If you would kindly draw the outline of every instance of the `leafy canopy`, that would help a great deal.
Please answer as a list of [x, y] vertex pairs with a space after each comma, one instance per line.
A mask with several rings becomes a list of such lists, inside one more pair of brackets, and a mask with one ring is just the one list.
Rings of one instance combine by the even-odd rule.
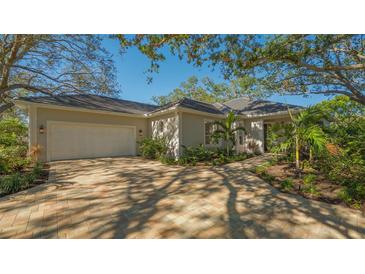
[[118, 86], [116, 81], [114, 64], [109, 53], [102, 47], [102, 36], [94, 35], [5, 35], [0, 35], [0, 113], [13, 106], [12, 99], [17, 96], [30, 93], [51, 95], [52, 94], [79, 93], [112, 93], [118, 91]]
[[175, 89], [167, 95], [163, 96], [153, 96], [153, 101], [160, 105], [163, 105], [172, 102], [176, 101], [185, 97], [209, 103], [222, 102], [245, 95], [250, 95], [252, 90], [251, 89], [255, 82], [251, 79], [242, 79], [230, 82], [229, 84], [225, 83], [216, 83], [211, 79], [207, 77], [200, 80], [195, 76], [187, 78], [187, 81], [181, 83], [179, 87]]
[[160, 62], [165, 60], [165, 50], [167, 49], [173, 54], [197, 66], [207, 63], [213, 68], [218, 67], [226, 79], [234, 79], [244, 77], [256, 78], [261, 88], [256, 92], [261, 93], [264, 89], [266, 95], [277, 93], [293, 95], [303, 95], [314, 94], [335, 95], [339, 94], [346, 95], [355, 101], [365, 105], [365, 44], [364, 35], [137, 35], [133, 36], [117, 35], [120, 41], [122, 50], [132, 46], [136, 47], [151, 60], [151, 66], [149, 72], [158, 72]]

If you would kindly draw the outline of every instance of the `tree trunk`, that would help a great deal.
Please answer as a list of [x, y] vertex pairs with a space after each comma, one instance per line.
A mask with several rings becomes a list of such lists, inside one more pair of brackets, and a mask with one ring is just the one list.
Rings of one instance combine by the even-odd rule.
[[298, 136], [295, 136], [295, 152], [296, 168], [299, 169], [300, 169], [300, 155], [299, 140]]
[[309, 148], [309, 162], [312, 163], [313, 161], [313, 150], [311, 146]]

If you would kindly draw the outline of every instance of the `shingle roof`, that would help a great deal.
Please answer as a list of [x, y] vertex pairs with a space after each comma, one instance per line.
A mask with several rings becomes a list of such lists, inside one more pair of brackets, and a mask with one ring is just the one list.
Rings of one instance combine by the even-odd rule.
[[157, 106], [148, 104], [125, 100], [103, 96], [97, 95], [60, 95], [56, 96], [50, 96], [28, 97], [20, 97], [19, 100], [31, 102], [36, 103], [48, 104], [69, 107], [73, 107], [84, 108], [94, 110], [98, 110], [114, 112], [118, 112], [130, 114], [143, 114], [147, 112], [155, 110]]
[[215, 114], [224, 114], [224, 113], [212, 104], [206, 103], [188, 98], [184, 98], [174, 102], [172, 102], [162, 106], [159, 108], [149, 113], [153, 113], [174, 107], [182, 107], [191, 109], [208, 113]]
[[239, 114], [247, 114], [254, 115], [271, 114], [282, 111], [286, 111], [288, 106], [292, 109], [298, 110], [303, 109], [303, 107], [274, 102], [263, 100], [254, 100], [248, 97], [243, 97], [231, 100], [224, 103], [217, 103], [211, 104], [195, 100], [188, 98], [184, 98], [177, 101], [159, 107], [159, 106], [120, 99], [97, 95], [81, 95], [63, 95], [51, 96], [29, 97], [21, 97], [20, 100], [29, 102], [62, 106], [69, 107], [75, 107], [96, 110], [125, 113], [128, 114], [151, 114], [174, 107], [182, 107], [208, 113], [222, 115], [232, 110]]
[[295, 105], [279, 103], [265, 100], [254, 100], [248, 97], [243, 97], [234, 99], [224, 103], [228, 107], [240, 114], [272, 114], [278, 112], [285, 111], [289, 108], [295, 110], [299, 110], [303, 109], [303, 107]]

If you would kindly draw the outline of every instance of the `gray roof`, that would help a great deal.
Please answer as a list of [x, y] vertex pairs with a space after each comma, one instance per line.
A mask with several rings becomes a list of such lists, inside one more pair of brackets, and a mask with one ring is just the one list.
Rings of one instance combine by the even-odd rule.
[[120, 99], [97, 95], [79, 95], [62, 95], [50, 96], [28, 97], [21, 97], [20, 100], [29, 102], [47, 104], [69, 107], [86, 108], [84, 109], [98, 110], [131, 114], [138, 114], [155, 113], [175, 106], [187, 108], [207, 113], [222, 115], [230, 111], [233, 111], [238, 114], [247, 114], [254, 115], [271, 114], [283, 111], [287, 111], [288, 105], [291, 109], [298, 110], [303, 109], [303, 107], [297, 106], [263, 100], [254, 100], [246, 96], [228, 101], [224, 103], [217, 103], [211, 104], [195, 100], [188, 98], [184, 98], [177, 101], [159, 107], [159, 106]]
[[233, 110], [237, 113], [242, 114], [272, 114], [277, 112], [286, 111], [288, 110], [288, 108], [295, 110], [299, 110], [303, 109], [303, 107], [295, 105], [281, 103], [264, 100], [254, 100], [248, 97], [243, 97], [235, 99], [225, 102], [224, 105], [225, 105]]
[[68, 107], [74, 107], [105, 111], [125, 113], [128, 114], [143, 114], [155, 110], [157, 106], [148, 104], [125, 100], [103, 96], [97, 95], [58, 95], [54, 96], [50, 96], [28, 97], [20, 97], [19, 100], [31, 102], [36, 103], [49, 104]]
[[195, 100], [188, 98], [183, 98], [179, 100], [178, 101], [169, 103], [164, 105], [157, 109], [149, 113], [152, 113], [170, 108], [176, 106], [178, 106], [195, 110], [213, 114], [225, 114], [215, 106], [212, 104], [207, 103]]

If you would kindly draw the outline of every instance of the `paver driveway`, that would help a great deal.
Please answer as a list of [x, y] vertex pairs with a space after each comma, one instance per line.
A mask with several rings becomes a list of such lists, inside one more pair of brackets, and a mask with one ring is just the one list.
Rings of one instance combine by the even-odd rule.
[[159, 163], [138, 158], [110, 158], [56, 162], [51, 164], [52, 182], [23, 192], [0, 199], [0, 238], [188, 238], [360, 238], [365, 236], [365, 220], [364, 213], [342, 207], [307, 200], [302, 197], [280, 193], [245, 169], [263, 162], [267, 155], [220, 167], [187, 167], [165, 166]]

